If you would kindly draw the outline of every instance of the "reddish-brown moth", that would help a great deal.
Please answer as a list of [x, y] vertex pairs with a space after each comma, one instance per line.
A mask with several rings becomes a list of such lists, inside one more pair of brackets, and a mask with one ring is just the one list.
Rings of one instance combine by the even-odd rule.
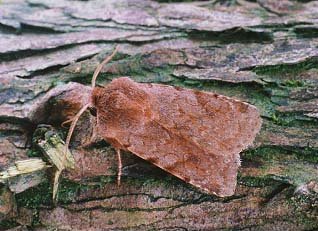
[[81, 113], [89, 107], [96, 108], [98, 133], [117, 150], [119, 161], [119, 170], [121, 169], [120, 150], [128, 151], [148, 161], [179, 178], [207, 192], [221, 197], [233, 195], [236, 187], [236, 180], [240, 159], [239, 153], [251, 145], [261, 126], [261, 120], [257, 108], [249, 104], [217, 94], [157, 84], [151, 84], [137, 83], [126, 77], [117, 78], [104, 87], [95, 87], [95, 80], [103, 65], [111, 59], [116, 51], [99, 66], [94, 73], [92, 84], [92, 104], [85, 105], [78, 114], [74, 117], [67, 140], [67, 146], [70, 141], [71, 134]]

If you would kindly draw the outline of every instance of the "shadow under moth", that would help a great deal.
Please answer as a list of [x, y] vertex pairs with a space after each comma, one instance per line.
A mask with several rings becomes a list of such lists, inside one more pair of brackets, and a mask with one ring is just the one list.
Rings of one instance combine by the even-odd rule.
[[109, 62], [117, 51], [118, 46], [110, 57], [105, 59], [96, 69], [92, 80], [92, 91], [90, 103], [86, 104], [77, 114], [74, 118], [65, 122], [72, 122], [66, 142], [67, 148], [75, 126], [81, 114], [89, 108], [96, 112], [97, 122], [97, 132], [116, 149], [118, 157], [118, 181], [120, 181], [121, 167], [120, 150], [128, 151], [146, 160], [179, 178], [209, 193], [222, 197], [233, 195], [236, 187], [237, 172], [240, 165], [240, 152], [252, 144], [261, 126], [261, 119], [257, 108], [247, 103], [214, 93], [200, 91], [165, 85], [148, 83], [138, 83], [126, 77], [117, 78], [104, 87], [95, 87], [96, 78], [105, 63]]

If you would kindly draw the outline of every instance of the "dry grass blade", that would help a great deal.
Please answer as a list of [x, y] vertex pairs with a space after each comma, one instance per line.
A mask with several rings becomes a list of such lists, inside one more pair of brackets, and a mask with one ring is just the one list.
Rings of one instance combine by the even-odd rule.
[[53, 201], [57, 200], [56, 199], [57, 192], [59, 184], [59, 179], [61, 174], [63, 170], [57, 170], [55, 173], [53, 187]]
[[4, 171], [0, 172], [0, 182], [4, 183], [7, 179], [12, 178], [19, 175], [35, 172], [46, 168], [48, 167], [44, 161], [41, 160], [43, 159], [37, 158], [36, 158], [25, 159], [27, 160], [16, 161], [14, 164], [14, 166], [10, 166], [9, 168]]

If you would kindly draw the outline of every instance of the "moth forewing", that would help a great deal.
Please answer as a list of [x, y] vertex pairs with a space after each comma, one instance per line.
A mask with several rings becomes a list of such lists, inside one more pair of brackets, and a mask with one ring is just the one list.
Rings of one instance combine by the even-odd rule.
[[251, 145], [261, 126], [260, 114], [255, 107], [246, 103], [220, 95], [187, 89], [179, 88], [157, 84], [147, 84], [137, 83], [125, 76], [114, 80], [104, 88], [93, 92], [93, 98], [98, 99], [94, 101], [97, 112], [98, 129], [102, 137], [119, 149], [131, 152], [152, 163], [191, 184], [218, 196], [229, 196], [234, 193], [238, 168], [240, 164], [239, 160], [241, 151]]

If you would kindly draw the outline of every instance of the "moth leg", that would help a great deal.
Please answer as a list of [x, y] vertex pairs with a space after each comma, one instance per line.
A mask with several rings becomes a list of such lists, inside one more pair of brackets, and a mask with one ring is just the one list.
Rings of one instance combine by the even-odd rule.
[[[87, 104], [83, 106], [80, 110], [71, 120], [72, 122], [68, 132], [65, 144], [65, 152], [63, 158], [63, 163], [65, 160], [66, 154], [68, 149], [71, 138], [72, 135], [78, 120], [79, 120], [80, 117], [86, 110], [90, 105], [91, 104]], [[64, 121], [67, 122], [69, 121]]]
[[121, 153], [120, 149], [116, 149], [117, 156], [118, 160], [118, 168], [117, 183], [119, 187], [120, 185], [121, 178], [122, 172], [122, 164]]

